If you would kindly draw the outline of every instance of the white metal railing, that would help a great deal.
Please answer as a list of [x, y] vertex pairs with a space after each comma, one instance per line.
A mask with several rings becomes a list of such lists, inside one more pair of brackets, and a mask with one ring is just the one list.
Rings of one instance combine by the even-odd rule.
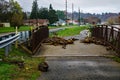
[[[15, 41], [18, 40], [20, 36], [19, 36], [20, 34], [16, 34], [14, 33], [14, 35], [12, 34], [12, 35], [9, 34], [9, 35], [7, 35], [7, 38], [0, 41], [0, 48], [5, 48], [5, 55], [7, 56], [10, 50], [11, 46], [12, 43]], [[2, 36], [4, 38], [5, 36]], [[12, 35], [13, 35], [13, 36]]]

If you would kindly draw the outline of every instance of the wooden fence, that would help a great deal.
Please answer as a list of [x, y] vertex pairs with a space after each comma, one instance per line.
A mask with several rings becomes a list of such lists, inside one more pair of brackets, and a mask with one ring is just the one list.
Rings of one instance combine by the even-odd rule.
[[92, 36], [97, 38], [98, 39], [99, 39], [105, 42], [107, 45], [112, 46], [113, 49], [118, 53], [119, 53], [120, 56], [120, 28], [115, 27], [106, 25], [97, 25], [96, 27], [92, 28]]

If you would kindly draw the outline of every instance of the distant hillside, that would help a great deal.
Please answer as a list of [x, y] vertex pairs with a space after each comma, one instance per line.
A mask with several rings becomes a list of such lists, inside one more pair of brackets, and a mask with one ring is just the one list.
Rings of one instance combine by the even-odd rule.
[[[107, 20], [109, 17], [118, 16], [120, 14], [116, 13], [107, 13], [97, 14], [85, 13], [81, 13], [80, 16], [85, 19], [85, 18], [92, 17], [90, 16], [99, 17], [97, 18], [101, 19], [102, 22]], [[78, 20], [79, 13], [78, 12], [74, 12], [74, 19], [77, 20]], [[68, 13], [68, 18], [71, 19], [72, 18], [72, 14], [70, 13]]]
[[[81, 18], [85, 19], [92, 16], [94, 17], [98, 17], [102, 22], [106, 21], [108, 18], [118, 16], [120, 14], [118, 13], [108, 13], [96, 14], [86, 13], [82, 13], [80, 14]], [[59, 18], [61, 19], [65, 19], [65, 14], [64, 16], [65, 12], [63, 11], [58, 10], [58, 13], [56, 14], [59, 14]], [[78, 20], [79, 13], [78, 12], [74, 12], [74, 20]], [[72, 13], [68, 12], [68, 18], [71, 19], [72, 19]], [[27, 12], [27, 16], [30, 16], [30, 12]], [[62, 14], [62, 12], [63, 12], [63, 13]]]

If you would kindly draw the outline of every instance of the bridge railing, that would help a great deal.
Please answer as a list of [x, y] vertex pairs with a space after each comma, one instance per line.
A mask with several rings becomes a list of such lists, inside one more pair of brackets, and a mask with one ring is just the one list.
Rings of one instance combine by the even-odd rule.
[[96, 39], [101, 39], [103, 41], [108, 45], [112, 46], [113, 49], [118, 53], [120, 53], [120, 28], [118, 28], [113, 26], [103, 25], [97, 25], [96, 27], [92, 28], [92, 36], [98, 38]]
[[37, 28], [32, 31], [31, 35], [30, 44], [32, 53], [35, 54], [39, 48], [41, 44], [42, 41], [49, 36], [49, 30], [47, 26], [41, 26]]

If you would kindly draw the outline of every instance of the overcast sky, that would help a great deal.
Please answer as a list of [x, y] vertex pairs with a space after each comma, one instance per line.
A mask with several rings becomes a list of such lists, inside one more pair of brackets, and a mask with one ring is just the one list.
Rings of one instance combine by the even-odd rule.
[[[68, 11], [71, 12], [72, 10], [71, 11], [72, 5], [73, 2], [74, 6], [74, 11], [78, 11], [78, 8], [80, 8], [82, 12], [87, 13], [87, 12], [94, 13], [111, 12], [116, 13], [120, 12], [120, 0], [67, 0], [68, 2]], [[65, 10], [65, 0], [38, 0], [38, 3], [39, 7], [49, 7], [49, 4], [52, 4], [53, 8], [57, 10]], [[19, 2], [22, 7], [24, 11], [31, 11], [33, 0], [15, 0]]]

